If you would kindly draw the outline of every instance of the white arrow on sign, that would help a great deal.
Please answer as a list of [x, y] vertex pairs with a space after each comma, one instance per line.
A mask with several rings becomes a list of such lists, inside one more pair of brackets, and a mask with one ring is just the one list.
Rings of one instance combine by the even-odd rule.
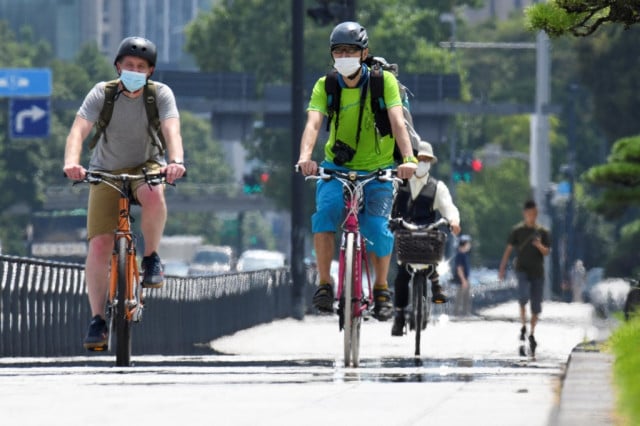
[[36, 121], [41, 119], [46, 116], [46, 111], [36, 105], [32, 105], [30, 109], [22, 110], [16, 114], [16, 130], [19, 134], [24, 131], [24, 122], [28, 117], [32, 121]]

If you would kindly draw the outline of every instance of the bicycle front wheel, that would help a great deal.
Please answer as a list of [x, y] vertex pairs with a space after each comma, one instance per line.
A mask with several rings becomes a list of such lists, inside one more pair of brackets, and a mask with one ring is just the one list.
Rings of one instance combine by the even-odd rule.
[[128, 246], [127, 238], [119, 238], [117, 241], [117, 292], [116, 296], [117, 300], [114, 318], [116, 333], [116, 366], [129, 366], [131, 355], [131, 320], [127, 318], [127, 300], [128, 296], [127, 289], [127, 282], [131, 278], [128, 273]]
[[344, 274], [342, 278], [343, 287], [344, 308], [343, 312], [344, 318], [344, 359], [345, 367], [352, 365], [356, 368], [359, 364], [360, 316], [355, 313], [354, 307], [357, 307], [357, 301], [354, 301], [353, 295], [354, 295], [353, 286], [357, 284], [354, 279], [355, 263], [357, 261], [355, 251], [355, 233], [348, 233], [346, 240], [346, 245], [344, 253], [344, 259], [345, 263]]
[[426, 291], [426, 277], [423, 273], [417, 272], [413, 278], [413, 309], [415, 337], [415, 356], [420, 356], [421, 332], [426, 321]]

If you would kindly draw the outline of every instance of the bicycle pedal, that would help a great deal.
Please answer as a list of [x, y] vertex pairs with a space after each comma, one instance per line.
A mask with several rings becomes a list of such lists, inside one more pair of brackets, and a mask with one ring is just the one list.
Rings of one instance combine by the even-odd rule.
[[140, 305], [140, 306], [136, 308], [133, 312], [132, 318], [134, 322], [140, 322], [142, 318], [143, 311], [144, 305]]
[[362, 312], [362, 318], [364, 321], [368, 321], [370, 320], [372, 316], [371, 312], [367, 309]]
[[108, 346], [107, 345], [104, 345], [100, 346], [90, 347], [86, 348], [86, 349], [91, 352], [102, 352], [107, 350], [108, 348]]

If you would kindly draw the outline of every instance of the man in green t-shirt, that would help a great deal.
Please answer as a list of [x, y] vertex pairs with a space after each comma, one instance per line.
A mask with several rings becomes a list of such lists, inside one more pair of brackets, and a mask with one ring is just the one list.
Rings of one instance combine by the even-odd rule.
[[[319, 165], [332, 170], [368, 172], [394, 167], [393, 150], [397, 143], [404, 160], [397, 168], [399, 178], [408, 179], [414, 174], [417, 164], [405, 125], [402, 104], [396, 78], [391, 72], [383, 71], [384, 101], [393, 135], [381, 136], [376, 128], [375, 117], [371, 107], [371, 91], [369, 87], [370, 68], [364, 62], [369, 54], [369, 41], [366, 29], [356, 22], [343, 22], [335, 27], [330, 36], [330, 50], [341, 91], [339, 110], [329, 116], [328, 96], [325, 87], [326, 75], [318, 79], [313, 89], [307, 110], [307, 120], [301, 140], [300, 155], [297, 164], [305, 176], [317, 174], [318, 164], [311, 158], [325, 115], [331, 118], [329, 137], [324, 146], [324, 161]], [[360, 230], [365, 238], [369, 255], [375, 273], [374, 296], [374, 317], [383, 321], [389, 319], [394, 311], [391, 296], [386, 279], [393, 247], [393, 236], [387, 226], [393, 200], [393, 186], [391, 182], [381, 182], [376, 180], [366, 184], [364, 191], [364, 209], [359, 215]], [[329, 266], [335, 254], [335, 233], [341, 221], [344, 208], [343, 194], [341, 182], [333, 180], [318, 180], [316, 194], [316, 211], [312, 218], [312, 228], [318, 268], [319, 284], [313, 299], [314, 306], [320, 311], [333, 312], [334, 293]]]
[[543, 296], [544, 276], [544, 257], [550, 253], [550, 232], [536, 222], [538, 213], [535, 201], [529, 200], [524, 203], [523, 215], [524, 220], [513, 227], [507, 240], [507, 244], [500, 264], [499, 275], [500, 280], [504, 279], [506, 266], [513, 250], [516, 249], [516, 256], [515, 269], [518, 285], [521, 325], [520, 340], [524, 342], [526, 335], [526, 313], [525, 309], [527, 302], [531, 299], [531, 313], [529, 343], [532, 355], [534, 355], [537, 344], [534, 334], [535, 329], [541, 309], [541, 304]]

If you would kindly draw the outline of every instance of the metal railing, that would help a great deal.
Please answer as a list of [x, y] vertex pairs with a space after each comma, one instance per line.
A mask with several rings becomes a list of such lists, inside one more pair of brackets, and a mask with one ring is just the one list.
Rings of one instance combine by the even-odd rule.
[[[143, 321], [133, 326], [133, 354], [189, 354], [211, 352], [207, 343], [215, 338], [262, 323], [290, 316], [292, 287], [288, 268], [206, 277], [183, 278], [167, 277], [161, 289], [145, 290], [145, 307]], [[0, 356], [69, 356], [86, 354], [82, 342], [91, 315], [84, 283], [83, 265], [0, 255]], [[315, 282], [315, 273], [308, 271], [308, 282]]]

